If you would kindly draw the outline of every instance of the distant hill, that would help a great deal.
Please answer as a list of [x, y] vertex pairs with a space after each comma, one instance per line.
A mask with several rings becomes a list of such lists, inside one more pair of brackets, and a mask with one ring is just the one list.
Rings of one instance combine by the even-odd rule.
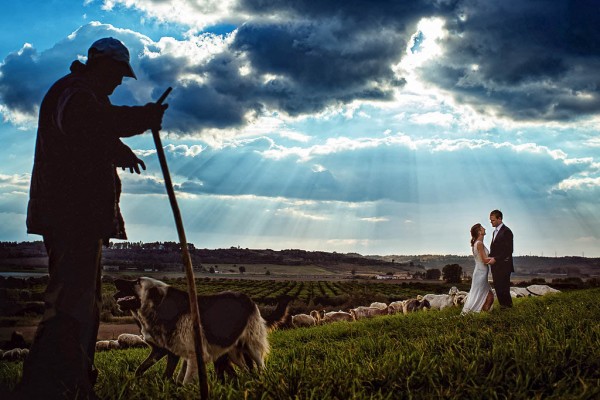
[[[328, 274], [357, 272], [379, 274], [394, 274], [404, 271], [412, 273], [418, 272], [422, 273], [428, 269], [441, 269], [447, 264], [460, 264], [464, 271], [471, 275], [473, 264], [472, 256], [444, 255], [388, 255], [384, 256], [374, 255], [364, 256], [357, 253], [344, 253], [302, 250], [298, 249], [277, 250], [265, 249], [244, 249], [237, 247], [222, 249], [197, 249], [193, 244], [189, 244], [193, 265], [198, 268], [214, 265], [229, 265], [233, 266], [254, 265], [290, 266], [290, 270], [302, 271], [304, 267], [315, 266]], [[178, 243], [172, 242], [155, 242], [151, 243], [133, 242], [115, 242], [103, 251], [103, 265], [144, 269], [149, 268], [157, 270], [181, 269], [181, 254]], [[542, 275], [547, 277], [580, 276], [578, 277], [600, 276], [600, 258], [570, 257], [549, 257], [521, 256], [515, 258], [516, 275]], [[47, 263], [45, 248], [41, 241], [34, 242], [0, 242], [0, 266], [3, 270], [44, 267]]]
[[[544, 275], [549, 277], [556, 276], [600, 276], [600, 258], [570, 257], [548, 257], [526, 256], [514, 256], [515, 274], [520, 275]], [[414, 256], [396, 255], [390, 255], [386, 256], [367, 256], [376, 259], [380, 259], [389, 261], [393, 259], [397, 262], [404, 263], [408, 262], [417, 265], [424, 265], [427, 269], [434, 268], [441, 269], [448, 264], [459, 264], [469, 272], [473, 270], [474, 262], [472, 256], [443, 255], [418, 255]]]

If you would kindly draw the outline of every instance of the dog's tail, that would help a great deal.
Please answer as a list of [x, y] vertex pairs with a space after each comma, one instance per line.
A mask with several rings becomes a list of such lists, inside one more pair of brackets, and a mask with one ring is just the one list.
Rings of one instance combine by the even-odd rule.
[[280, 327], [285, 325], [290, 318], [289, 307], [290, 303], [294, 298], [288, 295], [283, 295], [278, 298], [278, 302], [276, 308], [268, 315], [263, 317], [267, 324], [267, 328], [270, 330], [274, 330]]

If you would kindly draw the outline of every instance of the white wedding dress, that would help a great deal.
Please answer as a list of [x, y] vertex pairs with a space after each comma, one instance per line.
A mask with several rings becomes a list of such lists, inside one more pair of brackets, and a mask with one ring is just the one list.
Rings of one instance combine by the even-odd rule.
[[[475, 260], [475, 267], [472, 278], [472, 283], [471, 288], [466, 298], [462, 313], [465, 314], [469, 312], [480, 312], [485, 302], [491, 287], [488, 281], [489, 266], [483, 262], [479, 252], [476, 247], [478, 242], [475, 242], [472, 248], [473, 255]], [[484, 246], [484, 251], [486, 258], [489, 253], [488, 249]]]

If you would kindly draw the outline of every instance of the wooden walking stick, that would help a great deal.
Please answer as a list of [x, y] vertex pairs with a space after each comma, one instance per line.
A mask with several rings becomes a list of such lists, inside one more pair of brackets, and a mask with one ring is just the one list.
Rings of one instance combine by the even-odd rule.
[[[159, 134], [159, 130], [152, 128], [152, 133], [155, 144], [169, 199], [174, 216], [180, 243], [187, 280], [188, 292], [194, 330], [194, 340], [200, 390], [200, 399], [208, 399], [208, 387], [206, 369], [203, 359], [203, 352], [201, 334], [200, 317], [193, 269], [182, 220], [172, 183], [166, 159]], [[161, 96], [156, 103], [161, 105], [172, 89], [170, 86]]]

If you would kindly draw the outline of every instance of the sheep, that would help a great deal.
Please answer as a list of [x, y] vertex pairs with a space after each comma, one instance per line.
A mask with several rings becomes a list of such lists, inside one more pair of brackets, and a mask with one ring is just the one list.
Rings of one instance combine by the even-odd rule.
[[366, 318], [371, 318], [378, 315], [387, 315], [388, 313], [387, 308], [383, 309], [373, 307], [369, 307], [360, 306], [349, 311], [356, 320]]
[[454, 306], [457, 306], [464, 305], [467, 295], [468, 297], [468, 292], [460, 291], [454, 297]]
[[418, 295], [416, 299], [411, 299], [407, 300], [403, 306], [403, 313], [406, 315], [411, 312], [415, 312], [421, 310], [430, 308], [431, 306], [428, 300], [423, 298], [420, 301], [419, 297], [422, 297]]
[[386, 303], [378, 302], [373, 302], [369, 307], [373, 308], [386, 309], [387, 309], [388, 305], [384, 304]]
[[468, 296], [468, 292], [459, 290], [458, 289], [457, 287], [453, 287], [449, 290], [448, 294], [454, 296], [453, 301], [455, 306], [463, 305], [465, 301], [467, 296]]
[[292, 326], [297, 327], [308, 327], [316, 325], [317, 321], [316, 320], [312, 315], [303, 314], [299, 314], [291, 316]]
[[24, 349], [18, 348], [14, 348], [10, 350], [8, 350], [3, 352], [1, 359], [4, 361], [21, 361], [25, 359], [29, 353], [29, 349], [25, 348]]
[[454, 286], [450, 288], [450, 289], [448, 294], [428, 294], [422, 297], [429, 301], [431, 309], [440, 310], [449, 307], [453, 306], [457, 306], [463, 303], [468, 293], [463, 291], [460, 291]]
[[455, 295], [443, 294], [435, 295], [437, 294], [428, 294], [424, 296], [423, 295], [423, 299], [429, 301], [431, 309], [437, 310], [441, 310], [447, 307], [450, 307], [455, 305], [454, 301]]
[[309, 315], [313, 317], [317, 322], [319, 321], [321, 316], [319, 312], [315, 310], [312, 310]]
[[142, 336], [128, 333], [123, 333], [118, 336], [117, 339], [120, 348], [147, 347], [147, 343], [143, 340]]
[[320, 317], [319, 323], [322, 324], [341, 321], [354, 321], [354, 316], [350, 313], [342, 311], [332, 312], [327, 312], [327, 313], [323, 310]]
[[395, 301], [390, 303], [387, 308], [388, 314], [392, 314], [401, 313], [403, 312], [403, 307], [406, 301], [406, 300], [402, 301]]
[[118, 349], [121, 347], [118, 341], [119, 340], [101, 340], [96, 342], [96, 351], [103, 351], [107, 350]]
[[527, 289], [528, 288], [514, 287], [510, 287], [510, 293], [511, 297], [516, 298], [524, 297], [528, 297], [532, 296], [532, 292], [531, 294]]
[[527, 287], [527, 290], [534, 295], [538, 296], [542, 296], [547, 294], [558, 293], [560, 292], [560, 290], [554, 289], [547, 285], [531, 285]]

